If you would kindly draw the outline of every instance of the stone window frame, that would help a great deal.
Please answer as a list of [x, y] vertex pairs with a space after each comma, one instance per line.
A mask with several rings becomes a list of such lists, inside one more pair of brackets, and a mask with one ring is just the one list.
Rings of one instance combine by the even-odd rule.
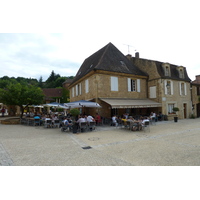
[[184, 73], [184, 67], [181, 66], [177, 67], [177, 69], [179, 74], [179, 78], [184, 79], [185, 78]]
[[171, 73], [170, 64], [168, 63], [163, 63], [162, 65], [164, 72], [165, 76], [171, 77]]
[[140, 79], [128, 78], [127, 79], [128, 92], [141, 92], [141, 85], [140, 87], [141, 83]]

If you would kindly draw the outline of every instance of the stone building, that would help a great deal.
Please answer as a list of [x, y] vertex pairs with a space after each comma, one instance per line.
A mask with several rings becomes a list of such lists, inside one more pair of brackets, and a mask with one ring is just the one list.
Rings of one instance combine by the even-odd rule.
[[[182, 66], [173, 65], [173, 64], [156, 61], [139, 58], [139, 53], [136, 53], [135, 58], [129, 55], [127, 56], [132, 63], [142, 70], [148, 74], [147, 86], [148, 98], [162, 104], [162, 113], [168, 116], [169, 120], [173, 119], [177, 113], [180, 119], [187, 118], [191, 115], [192, 111], [192, 104], [191, 97], [190, 84], [191, 80], [188, 76], [186, 68]], [[180, 111], [176, 113], [173, 112], [173, 107], [178, 107]]]
[[159, 102], [159, 98], [148, 99], [148, 84], [149, 75], [145, 72], [140, 69], [135, 65], [125, 56], [111, 43], [110, 43], [98, 51], [93, 54], [85, 60], [81, 66], [72, 82], [69, 86], [70, 94], [70, 101], [85, 100], [90, 100], [98, 103], [103, 107], [97, 111], [93, 108], [88, 109], [87, 112], [93, 115], [97, 112], [104, 117], [110, 117], [114, 114], [121, 115], [125, 113], [128, 113], [134, 116], [139, 115], [143, 115], [150, 114], [151, 111], [157, 112], [162, 111], [162, 103]]
[[192, 89], [192, 112], [193, 110], [192, 114], [197, 117], [200, 117], [200, 75], [197, 75], [196, 78], [196, 80], [192, 81], [192, 85], [191, 83]]

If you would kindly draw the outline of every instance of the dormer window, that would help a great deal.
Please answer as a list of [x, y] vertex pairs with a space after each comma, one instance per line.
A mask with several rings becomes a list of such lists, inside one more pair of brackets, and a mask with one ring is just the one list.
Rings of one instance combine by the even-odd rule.
[[165, 71], [165, 76], [169, 76], [170, 75], [170, 71], [168, 66], [166, 66]]
[[126, 63], [125, 65], [124, 61], [120, 61], [121, 65], [121, 66], [126, 67]]
[[184, 79], [184, 69], [181, 65], [180, 67], [177, 67], [177, 69], [179, 73], [179, 78]]
[[163, 63], [162, 66], [164, 71], [164, 75], [167, 76], [171, 76], [170, 65], [167, 63]]

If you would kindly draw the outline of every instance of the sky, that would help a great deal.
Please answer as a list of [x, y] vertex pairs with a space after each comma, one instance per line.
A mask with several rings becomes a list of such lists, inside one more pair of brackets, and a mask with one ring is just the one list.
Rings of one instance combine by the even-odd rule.
[[31, 0], [27, 1], [21, 0], [16, 1], [12, 0], [8, 0], [2, 3], [1, 2], [0, 15], [0, 76], [34, 78], [38, 79], [42, 76], [44, 82], [47, 79], [52, 71], [63, 76], [74, 76], [85, 59], [106, 45], [110, 42], [114, 44], [124, 55], [130, 54], [134, 55], [137, 50], [140, 54], [141, 58], [165, 62], [186, 67], [190, 79], [194, 80], [196, 75], [200, 75], [200, 62], [199, 55], [200, 39], [199, 18], [200, 20], [199, 4], [197, 0], [129, 0], [118, 1], [102, 0], [101, 1], [89, 0], [57, 1]]

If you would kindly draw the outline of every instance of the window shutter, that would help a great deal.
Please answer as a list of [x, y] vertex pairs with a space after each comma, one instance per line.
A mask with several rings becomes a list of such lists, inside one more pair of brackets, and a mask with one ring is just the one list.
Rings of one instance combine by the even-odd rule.
[[118, 91], [118, 77], [111, 77], [111, 91]]
[[78, 96], [78, 85], [76, 85], [76, 96]]
[[80, 96], [82, 91], [81, 88], [81, 82], [79, 85], [79, 94]]
[[131, 90], [131, 79], [129, 78], [127, 78], [128, 91], [130, 92]]
[[89, 87], [88, 80], [89, 79], [85, 80], [85, 92], [88, 93], [89, 91]]
[[184, 83], [185, 95], [187, 95], [187, 88], [186, 83]]
[[74, 86], [72, 89], [72, 97], [74, 97]]
[[179, 82], [179, 85], [180, 95], [182, 95], [181, 86], [181, 82]]
[[167, 93], [167, 89], [166, 84], [167, 86], [167, 80], [164, 80], [164, 86], [165, 96]]
[[170, 81], [171, 89], [171, 95], [173, 95], [173, 81]]
[[137, 92], [140, 92], [140, 79], [137, 79]]

